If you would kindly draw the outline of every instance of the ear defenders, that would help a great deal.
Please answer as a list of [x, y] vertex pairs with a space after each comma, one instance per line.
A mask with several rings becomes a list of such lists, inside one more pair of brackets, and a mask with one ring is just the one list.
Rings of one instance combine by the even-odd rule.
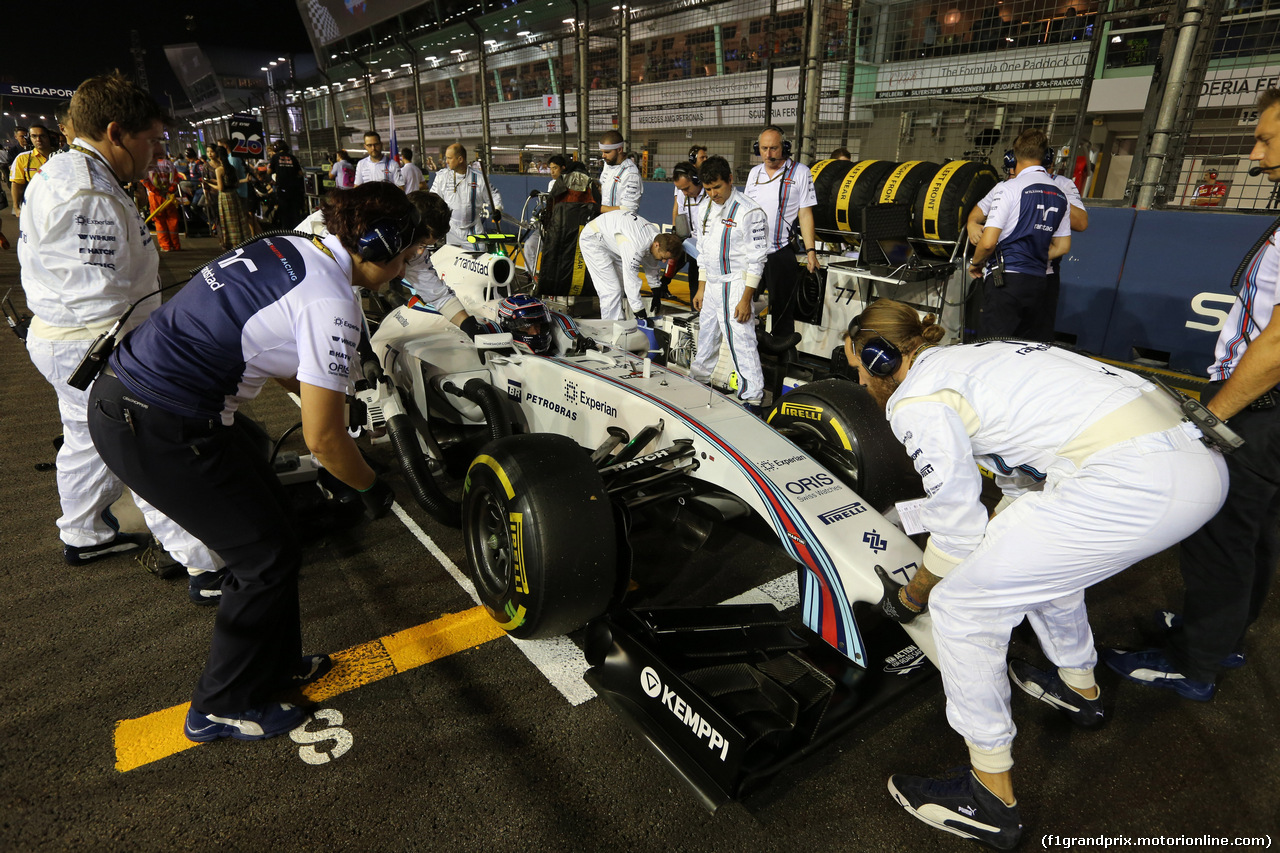
[[420, 222], [420, 215], [415, 207], [404, 217], [399, 220], [384, 220], [374, 224], [366, 234], [358, 240], [357, 253], [362, 260], [378, 263], [388, 262], [406, 249], [414, 241]]
[[[873, 329], [864, 330], [876, 334], [863, 347], [859, 354], [859, 358], [865, 370], [871, 375], [883, 378], [891, 377], [902, 364], [903, 356], [900, 349]], [[855, 339], [861, 331], [860, 316], [851, 323], [848, 331], [851, 339]]]
[[[792, 154], [792, 145], [791, 141], [783, 136], [782, 143], [782, 147], [783, 159], [790, 158]], [[752, 144], [752, 151], [756, 156], [760, 156], [760, 149], [758, 137]], [[762, 132], [771, 130], [777, 132], [781, 136], [783, 135], [780, 128], [770, 125], [765, 128]]]
[[[1056, 153], [1054, 148], [1046, 143], [1046, 146], [1041, 165], [1046, 169], [1050, 168], [1054, 163], [1056, 159]], [[1016, 159], [1013, 149], [1007, 149], [1004, 154], [1004, 167], [1007, 172], [1012, 172], [1016, 166]]]
[[700, 186], [702, 183], [697, 167], [689, 163], [680, 162], [675, 165], [672, 172], [672, 178], [685, 177], [689, 179], [693, 184]]
[[704, 149], [702, 146], [693, 146], [689, 149], [688, 156], [688, 162], [696, 165], [698, 152]]

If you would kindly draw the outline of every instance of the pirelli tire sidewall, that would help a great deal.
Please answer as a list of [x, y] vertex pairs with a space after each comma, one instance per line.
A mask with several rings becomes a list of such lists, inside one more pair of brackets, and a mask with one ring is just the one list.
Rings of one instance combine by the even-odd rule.
[[[962, 238], [966, 231], [965, 223], [972, 209], [999, 181], [999, 175], [990, 164], [969, 161], [955, 160], [942, 165], [929, 181], [922, 181], [916, 194], [913, 221], [913, 237], [954, 242]], [[939, 257], [951, 257], [951, 248], [940, 246], [929, 246], [927, 251]]]
[[[834, 378], [801, 386], [781, 397], [767, 418], [770, 425], [785, 432], [791, 429], [815, 436], [837, 453], [853, 458], [857, 473], [833, 468], [832, 472], [876, 510], [883, 511], [898, 501], [920, 497], [924, 494], [921, 480], [905, 450], [890, 429], [883, 410], [862, 386], [852, 381]], [[803, 438], [796, 443], [804, 446]]]
[[571, 438], [550, 434], [529, 434], [504, 437], [487, 444], [469, 467], [463, 493], [463, 532], [470, 575], [483, 605], [507, 632], [523, 640], [557, 636], [575, 630], [606, 611], [614, 592], [618, 567], [613, 515], [603, 481], [587, 455]]

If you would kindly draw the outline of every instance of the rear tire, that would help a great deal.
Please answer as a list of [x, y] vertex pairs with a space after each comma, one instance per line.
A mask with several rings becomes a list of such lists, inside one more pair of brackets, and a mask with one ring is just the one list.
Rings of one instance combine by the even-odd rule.
[[552, 637], [572, 631], [606, 611], [614, 592], [618, 569], [613, 514], [603, 481], [586, 452], [568, 437], [548, 433], [504, 437], [487, 444], [468, 469], [463, 498], [463, 531], [470, 575], [483, 605], [509, 634], [524, 639]]
[[924, 494], [921, 480], [904, 448], [891, 431], [882, 409], [861, 385], [844, 379], [827, 379], [801, 386], [783, 396], [768, 415], [768, 422], [813, 456], [876, 510], [883, 511], [898, 501], [920, 497]]

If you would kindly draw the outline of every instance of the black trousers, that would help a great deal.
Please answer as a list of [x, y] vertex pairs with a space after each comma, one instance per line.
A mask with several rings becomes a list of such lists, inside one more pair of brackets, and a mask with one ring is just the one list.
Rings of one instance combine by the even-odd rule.
[[[1166, 651], [1181, 673], [1194, 680], [1215, 682], [1221, 659], [1239, 648], [1248, 627], [1257, 619], [1269, 589], [1280, 552], [1277, 525], [1280, 521], [1280, 407], [1264, 411], [1245, 410], [1231, 418], [1230, 425], [1247, 443], [1226, 459], [1230, 479], [1226, 502], [1217, 515], [1181, 544], [1180, 563], [1185, 589], [1182, 630], [1171, 633]], [[1201, 399], [1207, 402], [1222, 387], [1219, 381], [1208, 385]]]
[[795, 255], [789, 244], [768, 256], [763, 271], [759, 290], [769, 293], [769, 313], [772, 318], [771, 325], [771, 333], [774, 338], [783, 338], [795, 333], [795, 294], [800, 274]]
[[1052, 342], [1054, 317], [1045, 318], [1048, 287], [1047, 277], [1005, 272], [1003, 287], [996, 287], [990, 274], [982, 279], [975, 328], [977, 336], [985, 338], [1008, 338], [1020, 340]]
[[191, 706], [199, 712], [235, 714], [268, 702], [299, 668], [302, 654], [298, 594], [300, 548], [289, 517], [287, 500], [265, 457], [240, 427], [223, 427], [222, 422], [185, 418], [135, 400], [115, 377], [105, 374], [96, 379], [90, 395], [89, 429], [96, 448], [108, 467], [134, 491], [218, 553], [225, 561], [228, 574], [218, 608], [208, 660], [194, 693]]

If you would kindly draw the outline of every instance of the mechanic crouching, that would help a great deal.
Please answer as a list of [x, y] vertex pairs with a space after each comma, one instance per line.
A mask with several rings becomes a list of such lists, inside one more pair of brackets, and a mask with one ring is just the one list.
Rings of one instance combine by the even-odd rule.
[[328, 195], [322, 206], [327, 237], [265, 236], [208, 264], [178, 293], [123, 339], [91, 391], [89, 431], [102, 458], [119, 478], [221, 555], [227, 571], [208, 660], [194, 693], [183, 731], [190, 740], [201, 742], [226, 737], [255, 740], [283, 734], [306, 720], [308, 712], [280, 699], [280, 694], [318, 679], [333, 666], [327, 655], [302, 656], [298, 592], [300, 547], [281, 488], [266, 459], [234, 424], [234, 412], [271, 378], [300, 395], [303, 432], [308, 447], [329, 474], [362, 493], [369, 515], [387, 512], [395, 496], [367, 464], [346, 429], [344, 402], [363, 320], [353, 286], [379, 290], [404, 272], [407, 261], [423, 251], [427, 239], [413, 205], [395, 185], [377, 182]]
[[[1010, 707], [1011, 682], [1086, 729], [1101, 724], [1103, 712], [1094, 673], [1097, 657], [1084, 603], [1084, 589], [1179, 541], [1216, 513], [1227, 493], [1226, 467], [1221, 455], [1205, 446], [1173, 401], [1144, 379], [1045, 344], [1002, 341], [938, 348], [944, 330], [903, 303], [882, 299], [871, 304], [846, 332], [846, 353], [913, 460], [928, 495], [920, 517], [929, 535], [922, 566], [904, 588], [880, 572], [887, 591], [880, 607], [891, 617], [907, 623], [927, 607], [931, 612], [950, 725], [966, 739], [973, 771], [946, 780], [894, 774], [887, 785], [894, 799], [923, 822], [1001, 850], [1017, 845], [1022, 828], [1011, 779], [1014, 727]], [[1044, 671], [1022, 661], [1005, 662], [1011, 631], [1026, 616], [1053, 668]], [[992, 518], [980, 501], [982, 481], [977, 462], [994, 471], [1005, 495]]]

